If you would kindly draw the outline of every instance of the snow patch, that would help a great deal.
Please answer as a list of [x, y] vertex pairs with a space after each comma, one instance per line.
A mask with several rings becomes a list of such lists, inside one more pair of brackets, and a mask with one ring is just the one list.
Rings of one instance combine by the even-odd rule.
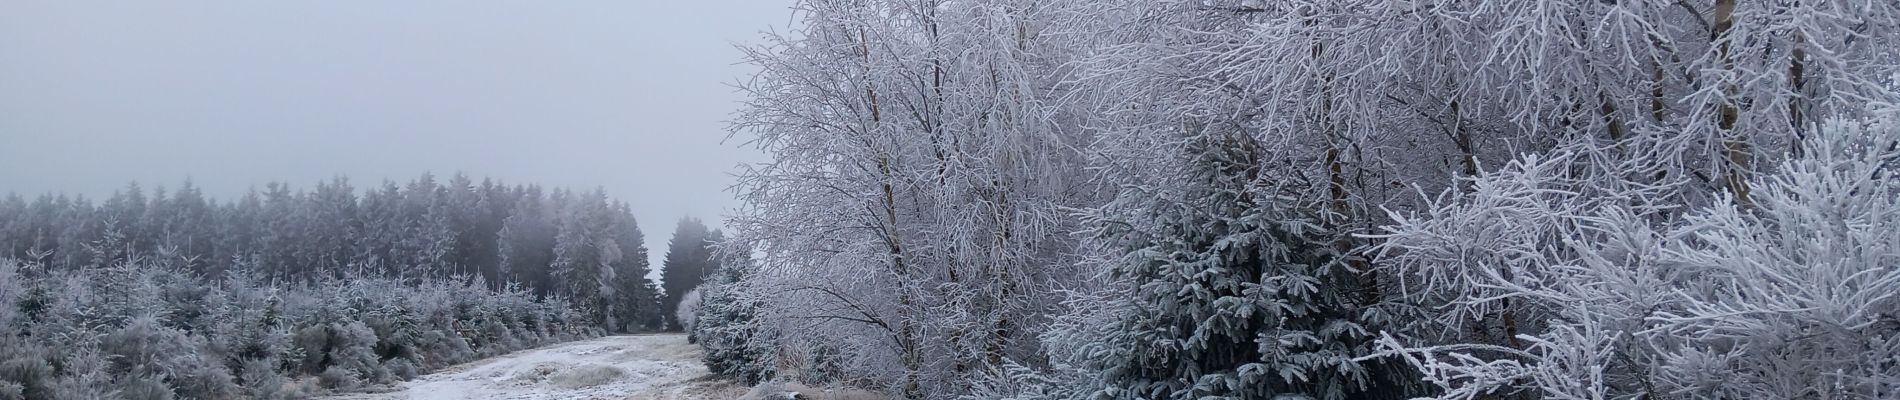
[[451, 368], [404, 383], [398, 390], [387, 393], [342, 395], [332, 399], [423, 399], [583, 399], [587, 398], [696, 399], [729, 399], [739, 397], [745, 390], [711, 377], [700, 362], [701, 352], [680, 334], [658, 334], [608, 337], [567, 343], [545, 348], [520, 352]]

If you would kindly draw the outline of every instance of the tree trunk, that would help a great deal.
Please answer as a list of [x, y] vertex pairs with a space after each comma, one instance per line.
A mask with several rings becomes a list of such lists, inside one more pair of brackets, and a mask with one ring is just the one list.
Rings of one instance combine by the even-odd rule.
[[[1740, 114], [1734, 100], [1736, 88], [1731, 84], [1726, 84], [1724, 91], [1726, 95], [1718, 110], [1718, 131], [1723, 137], [1727, 168], [1725, 176], [1726, 185], [1734, 195], [1738, 205], [1747, 207], [1751, 205], [1748, 182], [1751, 165], [1752, 151], [1746, 136], [1735, 131], [1735, 127]], [[1736, 6], [1736, 0], [1716, 0], [1711, 38], [1717, 45], [1718, 56], [1725, 67], [1732, 68], [1731, 41], [1727, 36], [1733, 24], [1733, 13]]]
[[1794, 43], [1790, 56], [1790, 64], [1788, 72], [1792, 91], [1795, 96], [1789, 100], [1788, 109], [1792, 131], [1795, 137], [1791, 142], [1790, 154], [1794, 157], [1802, 157], [1802, 143], [1805, 138], [1805, 106], [1808, 101], [1808, 97], [1805, 88], [1805, 36], [1797, 31], [1794, 39]]

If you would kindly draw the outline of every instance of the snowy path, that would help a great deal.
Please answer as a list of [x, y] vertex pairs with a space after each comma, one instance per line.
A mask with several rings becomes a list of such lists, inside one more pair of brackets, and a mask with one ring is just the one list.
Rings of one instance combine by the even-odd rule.
[[372, 400], [399, 399], [645, 399], [668, 400], [730, 399], [740, 397], [746, 390], [712, 378], [701, 363], [699, 347], [687, 343], [682, 334], [616, 336], [559, 344], [544, 348], [523, 351], [452, 367], [403, 383], [394, 391], [386, 393], [341, 395], [330, 399]]

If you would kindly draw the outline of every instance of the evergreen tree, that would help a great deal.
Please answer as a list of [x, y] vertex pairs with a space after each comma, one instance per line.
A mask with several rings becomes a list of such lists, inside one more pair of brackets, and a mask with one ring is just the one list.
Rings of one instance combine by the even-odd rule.
[[24, 258], [33, 243], [31, 239], [31, 221], [28, 216], [31, 211], [26, 201], [17, 194], [11, 193], [0, 199], [0, 247], [0, 257]]
[[645, 277], [647, 270], [646, 252], [641, 243], [643, 238], [625, 205], [609, 203], [603, 191], [598, 189], [573, 199], [566, 206], [555, 242], [554, 260], [550, 273], [558, 292], [571, 299], [600, 326], [617, 331], [632, 331], [655, 325], [659, 314], [652, 284]]
[[356, 259], [360, 268], [391, 277], [400, 270], [397, 262], [397, 246], [404, 234], [401, 206], [402, 195], [399, 187], [392, 181], [385, 181], [375, 189], [366, 189], [359, 206], [359, 215], [363, 218], [361, 231], [357, 242]]
[[153, 249], [152, 238], [145, 230], [148, 201], [140, 184], [134, 182], [128, 184], [125, 189], [113, 193], [101, 206], [101, 210], [105, 215], [102, 221], [116, 227], [127, 239], [126, 246], [140, 252], [148, 253]]
[[523, 189], [498, 234], [500, 242], [498, 246], [501, 275], [512, 281], [520, 282], [534, 289], [537, 294], [546, 295], [552, 293], [548, 266], [553, 263], [556, 233], [555, 219], [539, 187], [530, 186]]
[[240, 268], [253, 279], [272, 285], [312, 284], [345, 276], [374, 276], [406, 279], [412, 283], [449, 276], [481, 277], [490, 290], [510, 290], [509, 283], [520, 283], [535, 295], [561, 297], [591, 311], [588, 318], [602, 328], [620, 331], [656, 330], [664, 322], [658, 286], [651, 280], [644, 238], [627, 204], [608, 200], [603, 190], [579, 196], [564, 190], [545, 191], [535, 186], [507, 186], [487, 179], [478, 184], [459, 173], [443, 185], [427, 174], [403, 184], [387, 181], [358, 195], [345, 177], [322, 182], [307, 192], [276, 181], [225, 204], [209, 200], [189, 181], [175, 192], [129, 185], [97, 206], [84, 197], [43, 195], [30, 202], [18, 195], [0, 197], [0, 258], [15, 258], [60, 271], [95, 265], [119, 265], [135, 255], [221, 280]]
[[758, 316], [763, 303], [743, 288], [754, 267], [749, 255], [743, 249], [726, 249], [720, 257], [721, 263], [705, 287], [701, 289], [700, 305], [696, 311], [697, 320], [690, 335], [704, 350], [704, 362], [712, 373], [737, 380], [748, 385], [772, 379], [775, 374], [774, 345], [771, 331], [763, 326]]
[[200, 274], [210, 276], [211, 272], [208, 267], [216, 262], [213, 251], [215, 245], [214, 216], [216, 204], [208, 201], [191, 180], [187, 179], [168, 201], [167, 214], [161, 217], [160, 227], [157, 228], [161, 246], [171, 247], [182, 256], [192, 261], [192, 271]]
[[298, 249], [307, 243], [308, 232], [296, 217], [300, 205], [297, 196], [293, 194], [289, 186], [278, 182], [272, 182], [267, 184], [262, 196], [263, 202], [259, 221], [262, 225], [257, 245], [261, 272], [266, 279], [282, 280], [290, 277], [293, 272], [300, 270], [296, 256]]
[[[713, 235], [699, 219], [688, 217], [680, 220], [670, 241], [664, 265], [662, 279], [665, 295], [660, 306], [660, 310], [673, 310], [677, 308], [685, 294], [698, 287], [712, 270], [713, 262], [711, 247]], [[668, 318], [666, 329], [670, 331], [678, 331], [682, 329], [680, 322]]]
[[1372, 353], [1373, 335], [1385, 321], [1362, 301], [1360, 276], [1348, 269], [1316, 217], [1286, 196], [1258, 162], [1262, 148], [1245, 135], [1207, 127], [1173, 149], [1175, 162], [1162, 164], [1176, 177], [1169, 186], [1129, 190], [1090, 217], [1098, 228], [1094, 240], [1108, 255], [1109, 275], [1119, 292], [1105, 300], [1113, 320], [1067, 325], [1094, 330], [1088, 340], [1114, 351], [1084, 353], [1082, 364], [1100, 371], [1099, 397], [1129, 399], [1397, 398], [1403, 395], [1396, 381], [1405, 375], [1403, 363], [1380, 360], [1359, 363], [1353, 359]]
[[308, 193], [305, 202], [297, 211], [297, 225], [305, 227], [306, 240], [300, 244], [297, 258], [304, 280], [315, 276], [330, 276], [345, 271], [347, 265], [352, 262], [357, 239], [362, 229], [358, 215], [359, 207], [354, 190], [346, 178], [338, 177], [326, 183], [319, 183], [314, 191]]
[[614, 269], [614, 297], [610, 304], [619, 324], [610, 328], [625, 331], [644, 331], [659, 327], [664, 310], [658, 306], [661, 301], [658, 290], [648, 276], [650, 271], [648, 253], [644, 245], [644, 236], [626, 203], [615, 203], [611, 231], [613, 239], [625, 255], [611, 265]]
[[471, 269], [480, 275], [491, 285], [491, 289], [500, 289], [510, 280], [502, 274], [501, 257], [501, 249], [502, 241], [500, 233], [515, 204], [517, 197], [504, 186], [485, 178], [476, 190], [478, 199], [473, 206], [472, 221], [464, 230], [466, 261]]

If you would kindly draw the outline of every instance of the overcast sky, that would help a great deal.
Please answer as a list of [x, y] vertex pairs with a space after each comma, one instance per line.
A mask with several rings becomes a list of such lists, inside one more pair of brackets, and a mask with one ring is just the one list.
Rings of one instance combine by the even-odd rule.
[[748, 74], [732, 42], [756, 43], [759, 30], [786, 31], [792, 0], [413, 1], [150, 1], [0, 0], [0, 193], [64, 192], [102, 198], [134, 179], [146, 186], [176, 186], [188, 176], [208, 193], [227, 200], [274, 180], [305, 188], [336, 175], [347, 175], [360, 190], [390, 178], [404, 182], [428, 170], [443, 178], [459, 171], [472, 176], [579, 189], [601, 187], [632, 206], [657, 264], [677, 218], [693, 214], [713, 224], [735, 203], [727, 189], [733, 164], [761, 157], [724, 140], [724, 122], [741, 98], [726, 85]]

